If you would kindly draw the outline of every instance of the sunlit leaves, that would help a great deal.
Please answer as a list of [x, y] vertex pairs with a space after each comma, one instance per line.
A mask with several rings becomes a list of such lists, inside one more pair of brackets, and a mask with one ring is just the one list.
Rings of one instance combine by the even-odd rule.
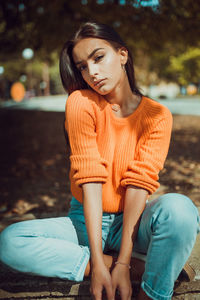
[[187, 51], [178, 56], [172, 56], [170, 59], [170, 66], [169, 68], [171, 72], [176, 72], [178, 76], [178, 80], [180, 84], [187, 84], [191, 82], [193, 83], [197, 83], [198, 84], [200, 80], [200, 48], [189, 48]]

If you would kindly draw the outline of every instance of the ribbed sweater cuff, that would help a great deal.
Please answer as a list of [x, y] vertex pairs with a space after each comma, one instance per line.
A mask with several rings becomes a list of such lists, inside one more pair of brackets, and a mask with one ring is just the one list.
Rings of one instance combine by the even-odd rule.
[[85, 178], [76, 180], [76, 185], [80, 187], [82, 184], [87, 183], [94, 183], [92, 182], [99, 183], [104, 183], [106, 182], [106, 178], [100, 177], [87, 177], [89, 178]]
[[70, 157], [71, 163], [71, 173], [76, 185], [80, 186], [81, 184], [89, 182], [106, 182], [108, 175], [107, 167], [108, 165], [107, 161], [100, 157], [93, 157], [93, 158], [81, 155], [73, 155]]
[[141, 181], [143, 180], [137, 180], [136, 178], [132, 179], [130, 178], [126, 178], [122, 180], [121, 181], [121, 186], [125, 187], [129, 185], [133, 185], [144, 189], [148, 191], [150, 193], [148, 194], [153, 194], [158, 188], [160, 186], [159, 182], [156, 182], [156, 181], [152, 183]]

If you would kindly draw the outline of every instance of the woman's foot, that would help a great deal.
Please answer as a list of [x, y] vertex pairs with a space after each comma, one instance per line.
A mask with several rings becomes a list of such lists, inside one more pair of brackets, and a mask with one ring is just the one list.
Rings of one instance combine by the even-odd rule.
[[183, 268], [177, 280], [180, 281], [184, 281], [188, 282], [193, 281], [196, 275], [196, 272], [195, 271], [190, 264], [186, 262], [186, 263]]

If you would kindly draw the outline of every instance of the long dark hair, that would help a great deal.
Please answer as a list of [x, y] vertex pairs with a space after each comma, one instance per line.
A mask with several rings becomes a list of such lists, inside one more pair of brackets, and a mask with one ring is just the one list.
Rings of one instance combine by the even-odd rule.
[[61, 52], [60, 59], [60, 73], [63, 86], [69, 94], [76, 90], [85, 89], [89, 89], [87, 84], [82, 77], [81, 73], [76, 66], [73, 60], [72, 51], [77, 42], [85, 38], [97, 38], [105, 40], [110, 43], [113, 48], [118, 49], [122, 47], [126, 48], [128, 52], [128, 59], [125, 67], [131, 89], [134, 94], [138, 95], [142, 95], [142, 94], [137, 87], [135, 79], [133, 63], [133, 59], [131, 53], [126, 45], [118, 34], [113, 28], [105, 24], [94, 22], [88, 22], [84, 23], [74, 35], [72, 39], [66, 42]]

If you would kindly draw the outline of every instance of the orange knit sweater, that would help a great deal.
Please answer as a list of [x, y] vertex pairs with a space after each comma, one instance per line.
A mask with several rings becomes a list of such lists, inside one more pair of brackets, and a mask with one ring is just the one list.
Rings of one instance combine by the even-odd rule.
[[66, 119], [65, 126], [69, 137], [71, 152], [70, 157], [71, 167], [70, 172], [71, 190], [72, 194], [78, 201], [82, 203], [82, 191], [81, 184], [92, 182], [102, 182], [102, 199], [103, 211], [113, 213], [123, 211], [125, 193], [127, 185], [132, 185], [146, 189], [151, 195], [159, 187], [158, 178], [158, 173], [162, 168], [168, 152], [172, 125], [172, 117], [170, 111], [164, 106], [151, 99], [143, 96], [139, 105], [135, 111], [127, 117], [121, 118], [116, 117], [113, 112], [111, 106], [104, 97], [90, 90], [77, 90], [70, 95], [66, 103]]

